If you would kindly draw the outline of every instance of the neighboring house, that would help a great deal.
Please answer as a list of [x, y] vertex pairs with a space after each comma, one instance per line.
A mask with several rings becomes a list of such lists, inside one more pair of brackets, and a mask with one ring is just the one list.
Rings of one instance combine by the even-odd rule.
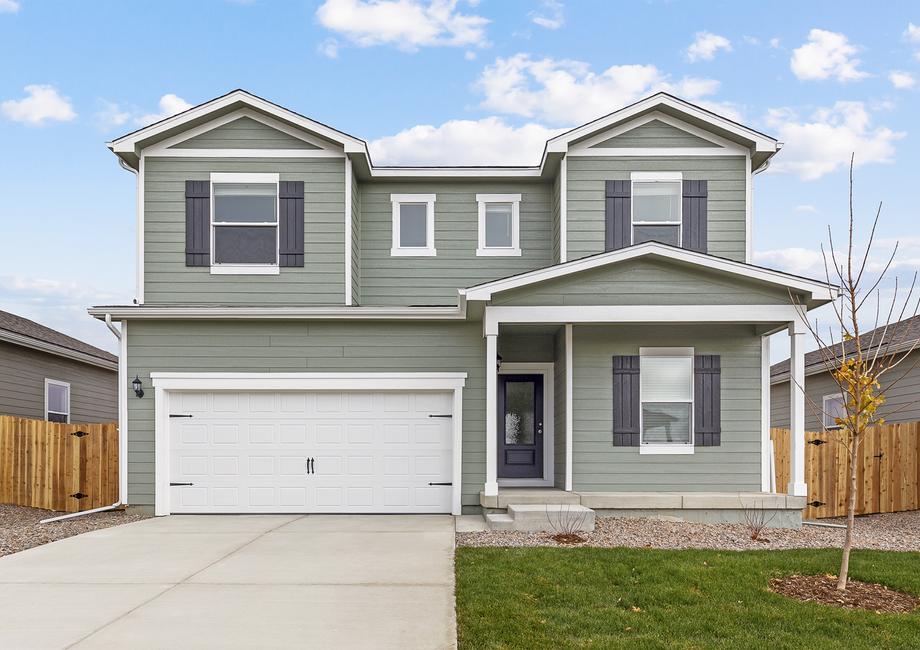
[[112, 354], [32, 321], [0, 310], [0, 414], [60, 422], [88, 423], [95, 422], [112, 422], [118, 420], [117, 389], [117, 358]]
[[[753, 175], [781, 148], [777, 140], [664, 93], [658, 94], [548, 140], [539, 165], [531, 167], [386, 167], [374, 165], [364, 141], [238, 90], [110, 142], [121, 164], [137, 174], [139, 270], [136, 305], [98, 306], [90, 313], [122, 323], [123, 390], [136, 375], [146, 396], [126, 395], [126, 502], [163, 513], [186, 512], [476, 512], [525, 498], [511, 486], [545, 488], [530, 499], [565, 498], [607, 511], [625, 509], [708, 512], [738, 506], [738, 494], [770, 491], [768, 408], [769, 333], [802, 324], [788, 297], [790, 290], [811, 309], [836, 297], [833, 286], [751, 264]], [[804, 495], [804, 451], [794, 467], [793, 494]], [[760, 501], [801, 509], [804, 500], [782, 496]]]
[[[920, 421], [920, 349], [913, 351], [920, 339], [920, 316], [914, 316], [888, 326], [869, 331], [860, 336], [863, 348], [869, 354], [882, 356], [911, 352], [899, 365], [884, 376], [883, 386], [896, 380], [895, 385], [885, 393], [885, 403], [878, 409], [878, 416], [890, 423]], [[827, 369], [825, 359], [839, 356], [839, 344], [835, 355], [826, 349], [807, 353], [804, 358], [805, 416], [805, 430], [818, 431], [835, 428], [834, 416], [844, 416], [843, 399], [838, 386]], [[771, 366], [771, 427], [789, 427], [789, 361], [785, 360]], [[852, 340], [845, 343], [844, 351], [847, 356], [852, 355], [857, 341]]]

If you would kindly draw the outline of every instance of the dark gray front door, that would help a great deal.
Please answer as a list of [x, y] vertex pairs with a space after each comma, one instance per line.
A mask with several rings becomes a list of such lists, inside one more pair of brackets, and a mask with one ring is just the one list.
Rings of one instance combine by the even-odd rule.
[[498, 477], [503, 478], [543, 478], [543, 375], [519, 374], [499, 375], [498, 382]]

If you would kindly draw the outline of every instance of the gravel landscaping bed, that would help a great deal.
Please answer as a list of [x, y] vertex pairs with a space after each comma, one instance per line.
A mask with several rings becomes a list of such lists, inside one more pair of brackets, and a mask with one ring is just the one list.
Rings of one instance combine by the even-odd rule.
[[[595, 531], [580, 534], [586, 541], [575, 546], [680, 549], [752, 550], [841, 547], [844, 537], [844, 529], [804, 526], [800, 529], [766, 529], [761, 536], [761, 541], [752, 541], [747, 526], [740, 524], [706, 524], [644, 519], [598, 518]], [[920, 511], [861, 516], [856, 519], [853, 544], [858, 548], [899, 551], [920, 551]], [[551, 537], [552, 533], [531, 533], [512, 531], [457, 533], [457, 545], [469, 547], [503, 546], [508, 547], [527, 547], [540, 546], [561, 547], [573, 545], [556, 543]], [[828, 523], [845, 523], [844, 519], [822, 519]]]
[[64, 521], [41, 524], [40, 520], [63, 514], [41, 509], [10, 505], [0, 505], [0, 556], [6, 555], [82, 533], [145, 519], [146, 515], [121, 511], [100, 512]]

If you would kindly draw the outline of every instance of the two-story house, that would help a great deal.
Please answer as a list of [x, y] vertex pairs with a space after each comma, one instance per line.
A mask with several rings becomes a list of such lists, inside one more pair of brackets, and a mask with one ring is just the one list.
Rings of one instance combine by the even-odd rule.
[[536, 167], [386, 167], [374, 165], [365, 142], [239, 89], [109, 143], [121, 165], [137, 175], [138, 268], [136, 305], [94, 307], [92, 315], [121, 323], [123, 500], [162, 514], [185, 512], [479, 512], [516, 503], [578, 503], [603, 513], [657, 512], [690, 518], [733, 518], [744, 499], [778, 511], [793, 524], [804, 501], [804, 407], [800, 390], [790, 398], [795, 453], [792, 485], [772, 491], [769, 431], [769, 334], [787, 328], [793, 333], [793, 373], [802, 374], [802, 313], [790, 303], [790, 291], [809, 309], [835, 298], [833, 286], [751, 264], [754, 177], [781, 148], [775, 139], [667, 94], [655, 95], [549, 140]]

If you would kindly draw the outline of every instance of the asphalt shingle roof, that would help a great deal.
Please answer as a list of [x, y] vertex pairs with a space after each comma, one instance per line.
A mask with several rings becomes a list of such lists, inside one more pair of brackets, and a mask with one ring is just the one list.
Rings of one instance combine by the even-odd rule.
[[[889, 325], [883, 341], [882, 336], [884, 326], [875, 329], [865, 333], [859, 337], [864, 349], [872, 342], [873, 349], [880, 346], [882, 352], [889, 347], [896, 347], [920, 339], [920, 314]], [[804, 360], [806, 375], [817, 366], [823, 370], [825, 354], [824, 350], [829, 350], [830, 346], [807, 353]], [[771, 366], [770, 371], [771, 379], [781, 376], [788, 376], [790, 364], [788, 359]], [[844, 343], [844, 354], [848, 356], [856, 349], [856, 341], [852, 340]], [[839, 352], [839, 344], [834, 347]]]
[[5, 311], [0, 311], [0, 329], [9, 332], [40, 341], [52, 344], [89, 355], [106, 361], [117, 362], [117, 357], [110, 353], [33, 321]]

